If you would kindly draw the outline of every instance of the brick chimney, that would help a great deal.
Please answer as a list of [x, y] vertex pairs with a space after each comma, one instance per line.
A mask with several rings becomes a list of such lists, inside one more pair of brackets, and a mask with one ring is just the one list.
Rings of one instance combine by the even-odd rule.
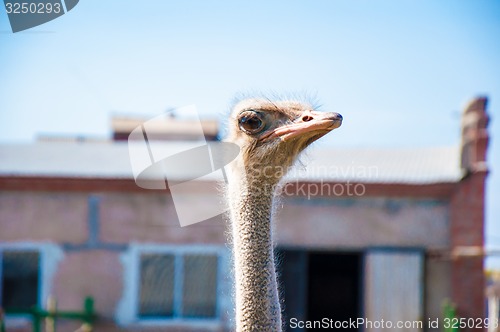
[[465, 170], [467, 174], [476, 172], [487, 171], [486, 159], [486, 155], [489, 138], [487, 128], [489, 120], [486, 110], [488, 100], [487, 97], [478, 97], [470, 102], [466, 107], [462, 115], [462, 127], [461, 131], [462, 135], [461, 150], [461, 167]]
[[[465, 109], [462, 116], [461, 166], [466, 174], [458, 184], [451, 198], [450, 211], [450, 246], [452, 251], [465, 248], [471, 250], [484, 247], [484, 223], [485, 183], [488, 172], [486, 161], [486, 156], [489, 137], [487, 129], [489, 119], [486, 112], [487, 102], [487, 97], [478, 97], [470, 102]], [[481, 254], [472, 256], [459, 256], [454, 258], [451, 263], [451, 297], [457, 308], [458, 317], [471, 318], [480, 318], [485, 316], [485, 303], [484, 292], [485, 286], [484, 265], [484, 258]], [[467, 329], [464, 331], [483, 331], [480, 327]]]

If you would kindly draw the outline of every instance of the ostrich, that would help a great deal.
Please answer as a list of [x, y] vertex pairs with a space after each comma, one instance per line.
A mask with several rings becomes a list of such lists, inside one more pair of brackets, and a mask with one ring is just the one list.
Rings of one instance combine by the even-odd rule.
[[282, 327], [281, 313], [273, 253], [273, 242], [271, 218], [273, 213], [273, 201], [278, 184], [301, 151], [314, 141], [341, 125], [343, 117], [337, 113], [324, 113], [315, 111], [310, 104], [296, 101], [272, 101], [265, 99], [246, 99], [235, 105], [230, 118], [228, 141], [240, 146], [240, 154], [230, 165], [230, 171], [228, 175], [227, 196], [230, 211], [235, 280], [236, 331], [281, 331]]

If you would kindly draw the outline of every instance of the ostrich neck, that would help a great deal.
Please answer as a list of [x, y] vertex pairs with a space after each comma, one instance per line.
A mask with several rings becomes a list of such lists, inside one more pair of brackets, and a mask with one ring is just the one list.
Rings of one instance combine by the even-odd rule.
[[281, 315], [275, 271], [271, 221], [274, 192], [275, 185], [262, 182], [258, 182], [258, 186], [247, 185], [239, 183], [229, 187], [229, 198], [231, 209], [232, 228], [235, 271], [236, 297], [236, 331], [240, 332], [247, 331], [281, 331]]

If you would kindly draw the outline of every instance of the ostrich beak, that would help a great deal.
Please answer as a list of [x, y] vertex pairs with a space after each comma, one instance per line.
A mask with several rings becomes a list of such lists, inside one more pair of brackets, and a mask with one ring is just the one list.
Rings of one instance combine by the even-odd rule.
[[329, 112], [330, 113], [319, 112], [308, 110], [303, 113], [301, 117], [297, 119], [294, 123], [277, 128], [264, 136], [262, 139], [267, 140], [279, 137], [283, 141], [287, 141], [294, 138], [305, 136], [314, 138], [311, 141], [318, 139], [332, 130], [341, 126], [343, 118], [339, 113]]

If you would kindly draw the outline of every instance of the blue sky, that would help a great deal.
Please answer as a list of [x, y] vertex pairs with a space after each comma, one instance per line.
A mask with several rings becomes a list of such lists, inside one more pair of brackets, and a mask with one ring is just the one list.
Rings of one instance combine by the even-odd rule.
[[409, 147], [459, 144], [460, 112], [468, 100], [480, 94], [490, 97], [489, 111], [492, 119], [490, 126], [491, 140], [489, 158], [491, 173], [488, 181], [487, 230], [487, 245], [500, 247], [500, 203], [500, 177], [497, 173], [500, 161], [498, 136], [500, 125], [496, 119], [500, 108], [500, 2], [495, 0], [393, 1], [265, 1], [164, 1], [82, 0], [73, 10], [56, 20], [24, 32], [12, 34], [5, 11], [0, 7], [0, 142], [29, 142], [42, 133], [109, 137], [110, 115], [116, 113], [157, 115], [167, 108], [195, 104], [202, 115], [224, 118], [232, 99], [237, 93], [250, 91], [305, 92], [318, 96], [324, 110], [341, 112], [345, 119], [342, 129], [322, 140], [321, 145], [346, 146]]

